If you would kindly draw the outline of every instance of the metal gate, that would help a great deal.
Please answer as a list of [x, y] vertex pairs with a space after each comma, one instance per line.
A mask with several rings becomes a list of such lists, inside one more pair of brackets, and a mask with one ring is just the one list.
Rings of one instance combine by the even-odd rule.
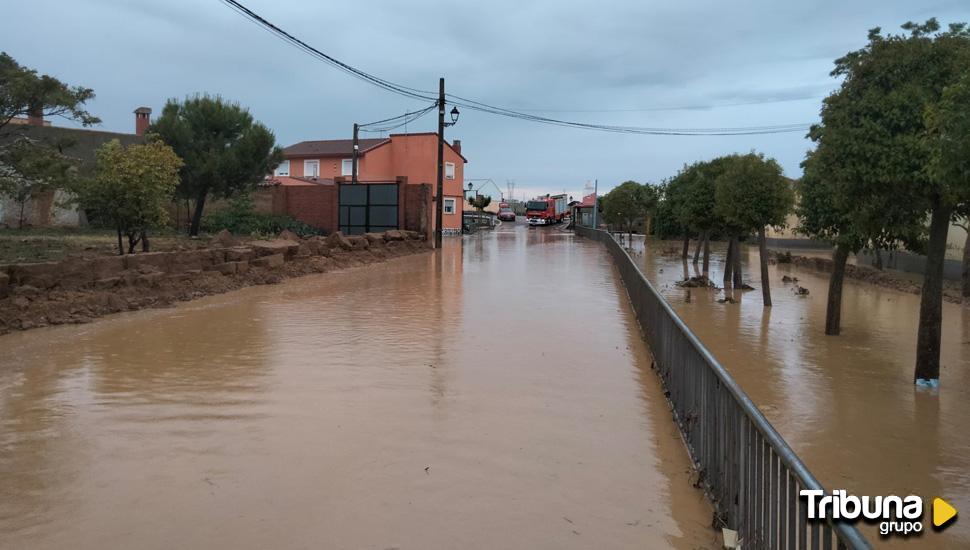
[[382, 232], [387, 230], [399, 228], [398, 209], [398, 183], [389, 183], [387, 184], [339, 184], [339, 230], [346, 235], [357, 235], [369, 232]]

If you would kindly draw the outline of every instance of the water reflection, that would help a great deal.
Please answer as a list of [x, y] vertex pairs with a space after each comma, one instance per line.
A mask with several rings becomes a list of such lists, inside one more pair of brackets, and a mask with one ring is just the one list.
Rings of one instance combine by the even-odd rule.
[[[828, 275], [784, 264], [769, 267], [774, 307], [762, 308], [760, 290], [745, 292], [739, 304], [717, 303], [721, 293], [694, 288], [688, 303], [685, 290], [673, 284], [682, 273], [679, 254], [664, 255], [662, 243], [651, 242], [644, 252], [641, 240], [633, 245], [645, 273], [710, 350], [725, 365], [824, 485], [862, 494], [918, 494], [927, 499], [940, 495], [960, 509], [970, 509], [970, 432], [966, 429], [970, 414], [970, 359], [967, 310], [955, 304], [944, 304], [941, 389], [936, 394], [915, 391], [912, 381], [919, 296], [846, 280], [843, 301], [843, 335], [829, 338], [823, 332]], [[923, 542], [953, 546], [970, 546], [970, 523], [957, 523], [940, 535], [931, 532]], [[750, 249], [744, 257], [746, 278], [752, 286], [759, 287], [757, 249]], [[795, 276], [812, 294], [797, 297], [781, 280], [783, 275]], [[716, 248], [711, 267], [713, 281], [721, 281], [723, 250]]]

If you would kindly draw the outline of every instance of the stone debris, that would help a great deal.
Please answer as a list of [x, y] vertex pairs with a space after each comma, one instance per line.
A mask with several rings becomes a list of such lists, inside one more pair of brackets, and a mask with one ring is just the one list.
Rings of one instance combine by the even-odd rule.
[[694, 276], [675, 283], [676, 286], [684, 288], [708, 288], [717, 289], [716, 285], [707, 277], [703, 275], [698, 276]]

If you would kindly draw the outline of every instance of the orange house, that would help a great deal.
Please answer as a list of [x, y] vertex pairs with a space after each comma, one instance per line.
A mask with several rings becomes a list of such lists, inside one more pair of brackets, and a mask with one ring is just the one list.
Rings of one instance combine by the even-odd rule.
[[[363, 182], [392, 181], [404, 176], [408, 184], [428, 183], [436, 190], [437, 174], [437, 133], [413, 133], [409, 134], [391, 134], [388, 138], [359, 139], [358, 180]], [[277, 169], [274, 175], [331, 180], [340, 177], [350, 179], [352, 175], [352, 159], [353, 143], [351, 139], [304, 141], [284, 148], [284, 161]], [[444, 199], [443, 232], [447, 234], [460, 233], [462, 224], [463, 180], [463, 168], [467, 160], [461, 153], [461, 144], [459, 139], [450, 144], [445, 141], [443, 191]], [[433, 200], [437, 201], [435, 190]]]

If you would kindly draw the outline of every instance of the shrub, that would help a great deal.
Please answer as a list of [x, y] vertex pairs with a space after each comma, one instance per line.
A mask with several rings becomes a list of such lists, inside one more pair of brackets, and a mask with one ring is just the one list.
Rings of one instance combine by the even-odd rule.
[[209, 233], [215, 233], [224, 229], [236, 235], [249, 235], [257, 237], [265, 237], [278, 235], [282, 230], [289, 230], [301, 236], [318, 235], [324, 233], [320, 230], [287, 215], [275, 215], [256, 212], [253, 201], [250, 195], [246, 194], [233, 198], [226, 209], [206, 214], [202, 221], [202, 230]]

